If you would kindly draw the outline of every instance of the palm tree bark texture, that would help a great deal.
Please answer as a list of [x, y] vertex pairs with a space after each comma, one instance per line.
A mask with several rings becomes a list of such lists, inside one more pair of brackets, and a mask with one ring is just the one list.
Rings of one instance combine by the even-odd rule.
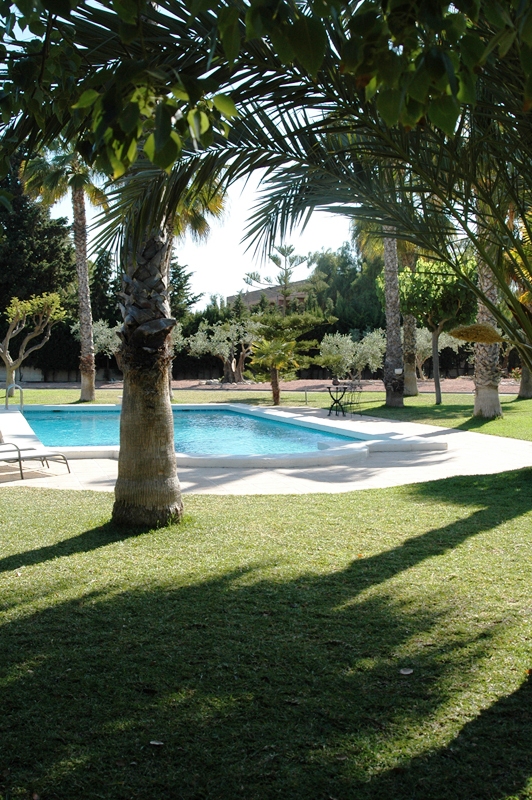
[[404, 396], [418, 396], [418, 391], [416, 369], [416, 318], [412, 315], [405, 314], [403, 318], [403, 344], [404, 366]]
[[[475, 360], [474, 377], [475, 393], [474, 416], [490, 419], [502, 416], [502, 411], [498, 389], [500, 380], [499, 357], [500, 344], [493, 344], [475, 343]], [[498, 292], [492, 271], [482, 262], [478, 263], [478, 274], [479, 288], [492, 303], [497, 304], [498, 300]], [[496, 327], [496, 320], [485, 305], [479, 300], [478, 305], [477, 319], [478, 323], [486, 323]]]
[[168, 383], [172, 354], [170, 334], [176, 322], [171, 316], [167, 295], [168, 270], [172, 240], [164, 233], [152, 235], [138, 250], [136, 257], [130, 256], [120, 296], [124, 321], [121, 332], [122, 343], [119, 356], [124, 378], [124, 386], [120, 428], [120, 451], [112, 520], [118, 524], [145, 527], [157, 527], [179, 521], [183, 510], [180, 486], [177, 475], [172, 411]]
[[[418, 396], [418, 392], [416, 366], [416, 333], [417, 325], [416, 318], [410, 314], [403, 315], [403, 347], [404, 369], [404, 396]], [[416, 263], [416, 253], [414, 249], [403, 242], [402, 262], [404, 267], [411, 271], [415, 271]]]
[[92, 317], [87, 259], [87, 233], [84, 188], [72, 188], [73, 224], [76, 266], [78, 281], [79, 315], [80, 329], [80, 341], [81, 345], [80, 364], [81, 386], [80, 401], [85, 402], [95, 401], [95, 355], [94, 351]]
[[518, 396], [519, 399], [528, 399], [532, 398], [532, 373], [524, 363], [522, 366], [522, 372], [519, 391]]
[[384, 239], [384, 274], [385, 296], [386, 334], [386, 352], [384, 364], [384, 382], [386, 393], [386, 406], [400, 407], [404, 405], [403, 398], [404, 382], [403, 359], [400, 324], [400, 309], [398, 271], [397, 240], [387, 235]]

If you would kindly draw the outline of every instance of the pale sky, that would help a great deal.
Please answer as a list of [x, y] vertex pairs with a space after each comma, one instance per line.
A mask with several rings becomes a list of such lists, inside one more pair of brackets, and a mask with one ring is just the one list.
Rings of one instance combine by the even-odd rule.
[[[189, 236], [176, 243], [175, 254], [180, 264], [189, 266], [187, 271], [194, 272], [191, 281], [194, 294], [205, 293], [197, 306], [198, 310], [206, 306], [211, 295], [231, 296], [241, 290], [252, 290], [244, 281], [244, 276], [247, 272], [258, 271], [264, 276], [275, 278], [278, 271], [272, 262], [266, 264], [254, 256], [252, 250], [246, 253], [244, 244], [240, 244], [246, 225], [246, 219], [256, 201], [256, 183], [244, 185], [244, 180], [230, 188], [227, 209], [221, 221], [216, 220], [211, 223], [211, 234], [205, 242], [196, 245]], [[340, 248], [344, 242], [350, 239], [348, 218], [319, 212], [315, 212], [304, 232], [292, 235], [286, 243], [294, 245], [296, 254], [306, 256], [311, 252], [330, 249], [334, 251]], [[70, 200], [66, 198], [53, 208], [53, 216], [71, 216]], [[310, 273], [305, 263], [294, 270], [293, 280], [303, 280]]]

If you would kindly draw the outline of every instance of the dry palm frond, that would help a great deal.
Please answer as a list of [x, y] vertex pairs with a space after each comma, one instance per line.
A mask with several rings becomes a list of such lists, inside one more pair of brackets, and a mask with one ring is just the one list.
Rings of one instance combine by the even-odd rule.
[[476, 323], [471, 325], [458, 327], [449, 332], [450, 335], [457, 339], [469, 342], [477, 342], [487, 344], [492, 344], [505, 341], [499, 332], [491, 325], [484, 323]]

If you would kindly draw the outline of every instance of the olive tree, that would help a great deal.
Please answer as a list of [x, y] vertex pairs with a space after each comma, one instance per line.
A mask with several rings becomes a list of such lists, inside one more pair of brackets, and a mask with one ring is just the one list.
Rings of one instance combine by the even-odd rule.
[[[8, 323], [8, 329], [3, 339], [0, 343], [0, 356], [4, 363], [6, 371], [6, 393], [9, 386], [14, 383], [15, 371], [32, 352], [43, 347], [49, 339], [54, 325], [65, 318], [66, 313], [61, 306], [61, 299], [57, 293], [46, 293], [39, 296], [33, 296], [27, 300], [21, 300], [16, 297], [12, 298], [4, 314]], [[25, 332], [20, 341], [17, 356], [13, 355], [9, 352], [14, 339]], [[10, 395], [14, 394], [12, 389]]]

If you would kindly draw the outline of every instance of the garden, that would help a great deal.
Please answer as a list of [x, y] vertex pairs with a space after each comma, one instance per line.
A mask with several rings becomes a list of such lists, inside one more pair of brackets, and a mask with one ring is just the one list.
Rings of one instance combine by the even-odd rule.
[[2, 714], [0, 718], [2, 761], [1, 791], [4, 798], [227, 798], [320, 797], [469, 798], [523, 798], [532, 796], [529, 726], [531, 613], [530, 469], [492, 476], [469, 477], [355, 494], [287, 497], [188, 497], [181, 525], [152, 531], [126, 531], [110, 523], [111, 497], [107, 494], [12, 488], [0, 491], [2, 523]]
[[[27, 1], [0, 7], [0, 349], [7, 401], [23, 371], [36, 371], [46, 381], [74, 373], [76, 388], [36, 388], [24, 381], [25, 404], [122, 403], [117, 485], [112, 492], [59, 490], [4, 482], [0, 487], [0, 800], [290, 799], [331, 800], [532, 800], [531, 697], [531, 467], [487, 475], [462, 475], [381, 489], [305, 494], [181, 494], [173, 438], [171, 404], [221, 402], [274, 406], [308, 405], [324, 416], [331, 399], [325, 392], [285, 392], [283, 379], [321, 369], [335, 383], [383, 380], [360, 393], [356, 411], [366, 417], [470, 431], [487, 440], [495, 455], [510, 439], [532, 442], [532, 225], [531, 208], [532, 12], [526, 3], [500, 1], [365, 3], [245, 0], [71, 3]], [[249, 214], [245, 240], [277, 270], [273, 278], [251, 270], [244, 281], [259, 292], [258, 302], [213, 297], [200, 312], [188, 268], [179, 263], [179, 244], [187, 231], [201, 240], [224, 211], [229, 186], [258, 173], [261, 193]], [[298, 255], [288, 238], [316, 209], [349, 218], [352, 238], [335, 250]], [[172, 391], [171, 378], [199, 372], [211, 375], [209, 388]], [[444, 374], [471, 375], [471, 393], [441, 393]], [[71, 199], [73, 226], [50, 213], [56, 200]], [[293, 286], [293, 272], [303, 261], [310, 267], [305, 287]], [[500, 392], [501, 374], [520, 381], [513, 395]], [[86, 200], [101, 210], [89, 238]], [[428, 376], [435, 392], [419, 391]]]

